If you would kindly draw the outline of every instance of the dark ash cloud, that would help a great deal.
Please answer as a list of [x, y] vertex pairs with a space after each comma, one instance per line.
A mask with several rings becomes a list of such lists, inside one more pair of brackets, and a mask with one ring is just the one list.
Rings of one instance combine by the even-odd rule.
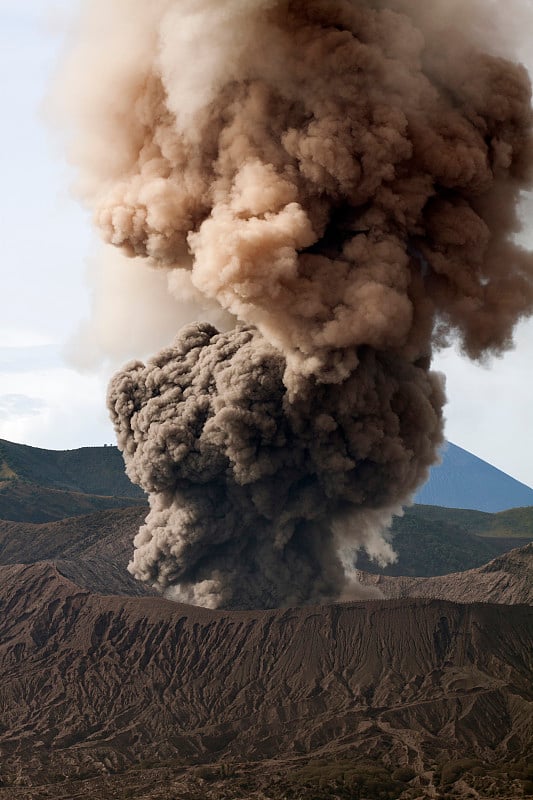
[[[84, 47], [70, 74], [92, 79], [77, 112], [84, 134], [75, 141], [83, 191], [106, 241], [160, 269], [187, 271], [193, 289], [234, 317], [235, 328], [224, 334], [202, 324], [186, 328], [172, 345], [146, 364], [131, 364], [112, 380], [109, 405], [130, 476], [151, 493], [151, 514], [138, 536], [132, 570], [141, 579], [176, 588], [177, 596], [213, 605], [264, 606], [337, 597], [347, 586], [342, 550], [364, 546], [377, 552], [382, 521], [423, 481], [442, 441], [442, 380], [430, 371], [432, 349], [452, 336], [474, 360], [509, 348], [515, 324], [533, 308], [533, 258], [516, 244], [520, 191], [531, 184], [531, 88], [525, 69], [494, 52], [494, 31], [481, 46], [483, 7], [465, 2], [455, 20], [427, 14], [419, 1], [295, 0], [193, 5], [185, 0], [139, 3], [134, 15], [124, 0], [112, 7], [95, 2], [83, 21]], [[99, 36], [103, 29], [114, 60], [103, 84], [93, 74], [105, 51]]]

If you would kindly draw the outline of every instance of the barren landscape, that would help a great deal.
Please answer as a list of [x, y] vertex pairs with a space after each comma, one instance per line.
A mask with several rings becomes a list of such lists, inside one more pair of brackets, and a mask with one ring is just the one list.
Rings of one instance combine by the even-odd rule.
[[176, 762], [229, 764], [308, 757], [383, 761], [392, 770], [408, 765], [423, 773], [433, 764], [468, 758], [491, 762], [528, 757], [533, 739], [531, 671], [533, 667], [533, 610], [526, 605], [460, 604], [437, 600], [373, 601], [267, 612], [216, 612], [174, 604], [164, 599], [111, 597], [88, 592], [63, 577], [52, 563], [3, 567], [0, 642], [3, 782], [23, 784], [47, 782], [52, 774], [66, 780], [124, 771], [142, 763]]
[[[221, 0], [84, 0], [19, 4], [9, 0], [0, 11], [6, 55], [5, 171], [17, 180], [4, 191], [6, 290], [0, 337], [0, 513], [0, 800], [522, 800], [533, 795], [533, 513], [529, 401], [533, 271], [530, 222], [533, 174], [532, 4], [523, 0]], [[38, 106], [56, 132], [67, 169], [49, 172], [35, 119], [25, 133], [19, 125], [25, 108]], [[67, 178], [84, 210], [71, 225], [65, 196]], [[45, 6], [51, 17], [37, 24], [36, 6]], [[515, 347], [500, 371], [488, 371]]]
[[[529, 783], [527, 762], [533, 747], [533, 622], [532, 609], [533, 543], [509, 550], [530, 532], [528, 509], [494, 515], [418, 506], [407, 512], [407, 527], [398, 536], [408, 568], [416, 570], [409, 541], [453, 530], [464, 552], [474, 552], [478, 535], [494, 533], [508, 550], [481, 567], [445, 576], [395, 577], [358, 571], [359, 582], [372, 589], [377, 599], [265, 611], [214, 611], [170, 602], [126, 572], [133, 538], [147, 508], [132, 506], [38, 523], [20, 517], [18, 485], [30, 492], [48, 481], [46, 457], [38, 470], [27, 476], [23, 466], [3, 487], [8, 519], [0, 521], [0, 799], [41, 800], [52, 798], [106, 798], [172, 799], [405, 797], [465, 796], [469, 785], [483, 797], [522, 797]], [[4, 474], [9, 466], [9, 448], [4, 446]]]

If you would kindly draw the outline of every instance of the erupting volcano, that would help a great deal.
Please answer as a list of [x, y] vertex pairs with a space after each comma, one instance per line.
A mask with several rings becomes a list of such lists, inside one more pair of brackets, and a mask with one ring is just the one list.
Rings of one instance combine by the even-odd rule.
[[112, 379], [107, 400], [130, 478], [150, 493], [150, 514], [136, 538], [131, 572], [182, 600], [214, 607], [268, 607], [333, 599], [350, 594], [354, 551], [362, 547], [383, 562], [394, 555], [383, 533], [391, 516], [425, 478], [442, 441], [443, 378], [430, 370], [432, 349], [453, 336], [474, 360], [510, 347], [515, 323], [532, 312], [533, 258], [516, 244], [520, 192], [530, 184], [532, 161], [530, 83], [525, 69], [504, 56], [502, 47], [481, 24], [485, 6], [465, 2], [461, 19], [447, 18], [438, 2], [430, 15], [417, 0], [203, 0], [138, 0], [133, 10], [129, 0], [89, 3], [71, 61], [72, 74], [91, 75], [92, 67], [103, 61], [106, 76], [92, 93], [80, 95], [76, 152], [85, 198], [106, 241], [168, 273], [175, 292], [182, 286], [224, 309], [230, 322], [222, 332], [203, 321], [180, 330], [174, 343], [145, 363], [131, 362]]

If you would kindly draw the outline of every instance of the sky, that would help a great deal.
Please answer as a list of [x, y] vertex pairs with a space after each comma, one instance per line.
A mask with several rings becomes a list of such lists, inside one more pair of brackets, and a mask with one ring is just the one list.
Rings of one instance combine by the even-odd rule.
[[[0, 104], [4, 111], [0, 135], [0, 166], [3, 190], [0, 199], [2, 290], [0, 297], [0, 438], [52, 449], [66, 449], [115, 442], [105, 405], [106, 385], [114, 369], [129, 358], [144, 358], [172, 339], [184, 316], [160, 302], [159, 276], [139, 275], [139, 281], [147, 281], [146, 305], [129, 306], [113, 295], [113, 283], [108, 281], [107, 318], [118, 310], [114, 324], [122, 328], [124, 347], [106, 359], [86, 358], [87, 330], [95, 281], [94, 263], [102, 264], [99, 244], [88, 214], [75, 200], [70, 188], [75, 178], [64, 158], [60, 134], [49, 122], [50, 91], [60, 63], [69, 22], [76, 13], [77, 0], [0, 0]], [[481, 366], [474, 365], [452, 348], [438, 353], [433, 366], [447, 375], [446, 438], [528, 485], [533, 487], [533, 320], [528, 320], [517, 328], [514, 350]], [[523, 241], [533, 246], [533, 200], [525, 199], [523, 214], [532, 221], [524, 226]], [[94, 345], [94, 353], [106, 352], [104, 334]], [[155, 331], [149, 326], [154, 313], [165, 318]], [[533, 73], [533, 45], [530, 56], [526, 49], [521, 55]], [[97, 329], [88, 334], [98, 338]]]

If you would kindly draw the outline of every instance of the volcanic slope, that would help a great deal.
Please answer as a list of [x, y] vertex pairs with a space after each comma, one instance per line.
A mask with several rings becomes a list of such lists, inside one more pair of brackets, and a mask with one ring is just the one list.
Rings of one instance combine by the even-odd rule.
[[0, 564], [4, 565], [61, 559], [79, 559], [98, 558], [122, 563], [126, 566], [131, 555], [132, 541], [147, 512], [147, 506], [107, 510], [42, 524], [0, 520]]
[[85, 589], [106, 594], [141, 596], [157, 594], [150, 586], [134, 579], [127, 570], [132, 548], [132, 541], [147, 512], [147, 508], [142, 506], [101, 511], [97, 513], [41, 524], [0, 520], [0, 565], [27, 564], [43, 561], [53, 562], [60, 573]]
[[358, 553], [357, 567], [363, 571], [394, 576], [416, 576], [423, 577], [449, 574], [479, 567], [501, 554], [529, 543], [533, 538], [533, 507], [519, 508], [493, 514], [464, 509], [417, 505], [405, 509], [403, 516], [394, 518], [391, 530], [392, 542], [399, 559], [384, 568], [369, 559], [365, 552]]
[[[404, 516], [395, 518], [392, 530], [394, 548], [398, 554], [398, 562], [383, 570], [362, 553], [358, 555], [357, 566], [364, 571], [388, 575], [432, 576], [458, 572], [481, 566], [497, 556], [531, 540], [533, 532], [533, 508], [519, 509], [494, 515], [477, 512], [422, 506], [406, 509]], [[141, 504], [134, 507], [111, 509], [45, 522], [0, 520], [0, 564], [29, 563], [44, 560], [65, 559], [78, 562], [94, 558], [120, 565], [125, 569], [132, 556], [134, 536], [147, 515], [147, 505]], [[41, 516], [49, 513], [50, 507], [44, 502], [39, 508]], [[88, 580], [85, 587], [101, 591], [101, 583], [94, 585]], [[125, 589], [124, 583], [114, 587], [121, 592]], [[87, 494], [76, 496], [91, 499]]]
[[[122, 594], [138, 596], [155, 594], [148, 585], [132, 579], [126, 569], [132, 550], [132, 541], [147, 513], [147, 506], [100, 511], [92, 514], [41, 524], [0, 520], [0, 565], [29, 564], [41, 561], [53, 561], [60, 573], [86, 589], [107, 594]], [[489, 602], [509, 604], [533, 603], [533, 542], [523, 547], [513, 549], [475, 569], [428, 577], [391, 576], [358, 570], [359, 581], [366, 586], [377, 587], [385, 598], [430, 597], [459, 602]], [[416, 568], [416, 562], [409, 552], [419, 550], [421, 538], [428, 558], [437, 558], [450, 544], [441, 522], [435, 522], [433, 549], [428, 548], [428, 538], [421, 528], [414, 537], [417, 547], [411, 547], [401, 527], [393, 542], [400, 555], [400, 564], [406, 564], [408, 569]], [[497, 522], [500, 515], [480, 514], [486, 529], [497, 531], [501, 539], [483, 539], [459, 529], [457, 547], [462, 548], [465, 561], [474, 554], [479, 560], [484, 552], [482, 547], [475, 551], [476, 543], [510, 547], [522, 538], [502, 537], [503, 522]], [[504, 516], [517, 526], [518, 533], [526, 532], [533, 509], [518, 509]], [[418, 523], [418, 513], [424, 506], [406, 510], [406, 516], [395, 521], [405, 526], [413, 519]], [[444, 521], [449, 514], [453, 521], [461, 519], [466, 512], [432, 508]], [[522, 521], [522, 528], [515, 522], [515, 517]], [[509, 524], [505, 530], [512, 534]]]
[[131, 483], [125, 473], [124, 464], [116, 447], [89, 447], [66, 451], [52, 451], [0, 440], [0, 519], [23, 522], [44, 523], [75, 516], [85, 515], [95, 511], [141, 504], [146, 502], [143, 492]]
[[462, 448], [447, 441], [441, 451], [442, 462], [431, 469], [428, 481], [420, 488], [415, 497], [416, 503], [458, 508], [471, 509], [494, 513], [512, 508], [533, 505], [533, 489]]
[[440, 757], [479, 756], [485, 760], [524, 756], [533, 747], [533, 609], [527, 606], [461, 605], [438, 600], [373, 601], [256, 612], [217, 612], [172, 603], [160, 598], [125, 598], [92, 594], [62, 576], [52, 563], [0, 567], [0, 699], [2, 710], [0, 741], [3, 774], [36, 783], [51, 772], [67, 775], [122, 769], [141, 759], [183, 758], [191, 762], [227, 759], [255, 760], [349, 753], [380, 759], [386, 752], [392, 763], [425, 765]]
[[17, 522], [44, 523], [57, 521], [70, 517], [85, 515], [101, 510], [122, 508], [126, 506], [145, 504], [145, 498], [122, 497], [103, 495], [94, 495], [78, 492], [64, 491], [45, 487], [18, 480], [12, 480], [8, 482], [0, 482], [0, 519]]
[[533, 542], [524, 547], [513, 550], [493, 560], [479, 568], [454, 574], [424, 578], [379, 575], [358, 571], [358, 579], [363, 585], [378, 588], [385, 598], [409, 598], [416, 597], [437, 598], [454, 602], [486, 602], [508, 604], [526, 604], [533, 605]]
[[118, 449], [112, 446], [94, 447], [86, 447], [63, 451], [49, 450], [11, 442], [0, 438], [0, 480], [21, 479], [40, 486], [86, 494], [140, 498], [144, 497], [143, 492], [129, 480], [125, 473], [124, 463]]

